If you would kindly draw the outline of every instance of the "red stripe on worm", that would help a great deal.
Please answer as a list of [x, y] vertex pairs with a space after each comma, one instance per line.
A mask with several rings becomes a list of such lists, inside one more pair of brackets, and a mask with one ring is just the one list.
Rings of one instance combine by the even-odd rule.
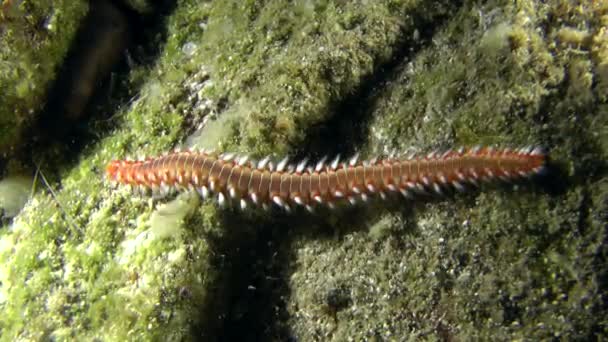
[[515, 149], [497, 149], [486, 147], [476, 147], [409, 157], [404, 159], [391, 157], [358, 163], [356, 156], [347, 163], [340, 163], [338, 159], [328, 164], [321, 161], [315, 167], [307, 166], [305, 161], [296, 166], [286, 166], [286, 159], [275, 167], [265, 159], [256, 163], [245, 157], [234, 158], [233, 154], [218, 154], [201, 151], [178, 151], [158, 157], [138, 161], [116, 160], [109, 163], [106, 169], [107, 178], [112, 181], [162, 193], [178, 190], [196, 190], [204, 197], [216, 192], [220, 204], [224, 204], [227, 198], [238, 199], [242, 208], [246, 207], [249, 202], [265, 206], [273, 203], [287, 210], [294, 205], [301, 205], [310, 210], [317, 204], [323, 203], [333, 207], [334, 203], [345, 199], [352, 203], [376, 194], [384, 198], [386, 193], [396, 192], [410, 198], [412, 193], [430, 190], [440, 193], [443, 188], [452, 187], [463, 191], [463, 184], [496, 179], [507, 181], [534, 175], [542, 171], [547, 158], [540, 148], [530, 147]]

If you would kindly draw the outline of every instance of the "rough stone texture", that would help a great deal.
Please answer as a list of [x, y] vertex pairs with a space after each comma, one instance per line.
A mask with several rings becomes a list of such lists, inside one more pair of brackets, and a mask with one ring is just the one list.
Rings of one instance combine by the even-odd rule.
[[[606, 273], [608, 198], [606, 175], [608, 111], [608, 7], [600, 2], [536, 1], [443, 2], [405, 1], [209, 1], [180, 1], [166, 23], [167, 39], [154, 66], [133, 67], [130, 74], [137, 96], [111, 118], [112, 129], [101, 132], [101, 139], [82, 151], [77, 165], [57, 166], [60, 178], [53, 195], [41, 189], [1, 235], [0, 242], [0, 329], [2, 338], [171, 339], [251, 339], [255, 337], [307, 340], [504, 339], [594, 338], [606, 336]], [[300, 156], [361, 152], [368, 157], [394, 150], [422, 150], [472, 144], [522, 145], [539, 144], [548, 148], [552, 162], [551, 173], [540, 181], [511, 186], [487, 187], [465, 194], [406, 202], [398, 200], [314, 215], [253, 212], [223, 209], [186, 195], [159, 202], [132, 194], [126, 189], [111, 190], [99, 173], [110, 158], [160, 153], [178, 145], [195, 145], [249, 153], [255, 157], [270, 153]]]
[[6, 0], [1, 3], [0, 17], [0, 82], [0, 154], [5, 155], [29, 137], [24, 137], [24, 130], [36, 120], [36, 116], [45, 104], [46, 94], [68, 50], [79, 25], [88, 11], [88, 2], [67, 0], [45, 1]]

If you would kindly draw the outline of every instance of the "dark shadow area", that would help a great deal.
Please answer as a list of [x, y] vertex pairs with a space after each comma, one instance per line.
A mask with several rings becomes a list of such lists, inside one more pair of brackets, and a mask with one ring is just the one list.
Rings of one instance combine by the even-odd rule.
[[[34, 122], [23, 134], [22, 143], [9, 158], [15, 159], [33, 178], [39, 168], [44, 171], [45, 175], [51, 184], [55, 182], [58, 166], [67, 167], [76, 162], [83, 149], [92, 144], [112, 128], [113, 122], [107, 119], [118, 109], [128, 104], [133, 95], [139, 91], [138, 85], [129, 84], [129, 73], [134, 64], [139, 66], [152, 65], [157, 58], [166, 40], [167, 33], [163, 18], [172, 12], [176, 4], [174, 0], [157, 0], [150, 12], [144, 15], [136, 12], [127, 6], [125, 2], [120, 0], [90, 0], [89, 11], [81, 23], [65, 59], [57, 72], [57, 77], [47, 92], [47, 101]], [[0, 157], [0, 176], [5, 176], [8, 160]], [[0, 212], [0, 223], [8, 223], [2, 214]]]
[[[217, 287], [213, 290], [218, 296], [209, 296], [207, 302], [199, 304], [205, 310], [204, 321], [200, 322], [193, 337], [202, 340], [208, 340], [209, 336], [217, 336], [217, 341], [289, 341], [295, 338], [286, 324], [289, 319], [287, 302], [290, 295], [289, 282], [291, 266], [289, 260], [295, 260], [293, 238], [301, 234], [308, 235], [313, 239], [334, 239], [336, 235], [343, 236], [347, 231], [336, 232], [334, 224], [330, 222], [330, 216], [311, 215], [302, 209], [288, 215], [275, 207], [269, 212], [258, 212], [245, 214], [235, 207], [221, 211], [222, 226], [226, 228], [226, 235], [218, 239], [207, 239], [212, 249], [220, 256], [217, 263], [218, 270], [221, 274]], [[350, 212], [339, 225], [350, 230], [363, 230], [370, 218], [362, 211], [351, 208], [344, 208], [344, 212]]]
[[273, 217], [264, 217], [255, 213], [248, 215], [235, 208], [228, 208], [220, 212], [222, 227], [226, 227], [221, 236], [206, 236], [205, 238], [215, 257], [212, 263], [219, 273], [215, 288], [209, 289], [213, 294], [206, 297], [206, 301], [198, 304], [202, 311], [202, 320], [194, 326], [193, 338], [200, 340], [230, 341], [237, 340], [286, 340], [290, 335], [286, 327], [276, 327], [274, 323], [288, 320], [285, 299], [288, 292], [287, 279], [284, 274], [284, 254], [291, 249], [288, 243], [283, 243], [294, 226], [291, 220], [283, 213], [272, 211]]
[[72, 163], [84, 149], [112, 128], [112, 122], [107, 120], [117, 109], [127, 105], [132, 96], [138, 92], [137, 85], [129, 84], [128, 76], [132, 66], [150, 65], [155, 61], [161, 50], [167, 34], [163, 18], [171, 13], [175, 6], [175, 1], [157, 1], [152, 11], [144, 15], [136, 12], [118, 0], [91, 0], [89, 10], [78, 31], [65, 60], [58, 72], [57, 79], [48, 91], [48, 99], [36, 122], [27, 134], [32, 139], [23, 149], [22, 156], [30, 156], [35, 160], [23, 160], [23, 163], [46, 168], [52, 177], [56, 162], [50, 163], [44, 162], [48, 160], [60, 160], [62, 165]]
[[565, 165], [560, 165], [550, 160], [548, 160], [542, 173], [534, 177], [535, 189], [539, 192], [550, 194], [552, 196], [562, 195], [574, 184], [570, 184], [572, 180], [569, 180], [565, 169]]

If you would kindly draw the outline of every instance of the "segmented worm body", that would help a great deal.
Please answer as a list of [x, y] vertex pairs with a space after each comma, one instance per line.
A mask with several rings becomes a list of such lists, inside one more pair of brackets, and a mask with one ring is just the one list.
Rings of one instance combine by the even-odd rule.
[[310, 167], [305, 160], [296, 165], [287, 165], [287, 158], [275, 165], [266, 158], [258, 162], [250, 161], [248, 157], [237, 157], [233, 154], [219, 154], [202, 151], [178, 151], [154, 158], [136, 161], [119, 160], [113, 161], [107, 166], [106, 172], [109, 179], [116, 182], [163, 194], [176, 190], [196, 190], [204, 199], [215, 193], [221, 206], [230, 199], [237, 200], [243, 209], [250, 203], [267, 207], [273, 203], [288, 211], [295, 205], [301, 205], [312, 211], [315, 204], [325, 204], [331, 207], [339, 201], [346, 201], [353, 204], [360, 200], [366, 201], [371, 195], [378, 195], [385, 199], [387, 193], [399, 193], [410, 199], [413, 194], [431, 191], [441, 193], [443, 189], [450, 187], [464, 191], [465, 184], [494, 179], [508, 181], [537, 174], [543, 170], [546, 157], [540, 148], [529, 147], [517, 149], [497, 149], [486, 147], [476, 147], [402, 158], [391, 157], [360, 162], [354, 157], [348, 162], [340, 162], [339, 157], [327, 164], [324, 159]]

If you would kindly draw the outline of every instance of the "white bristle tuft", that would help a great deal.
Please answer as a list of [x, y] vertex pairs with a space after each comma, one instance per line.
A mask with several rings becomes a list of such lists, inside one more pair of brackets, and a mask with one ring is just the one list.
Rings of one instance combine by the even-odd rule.
[[532, 155], [537, 156], [544, 155], [545, 153], [544, 149], [541, 147], [537, 146], [529, 153]]
[[276, 170], [278, 172], [282, 172], [285, 168], [285, 167], [288, 163], [289, 160], [288, 157], [284, 157], [277, 165]]
[[340, 161], [340, 154], [338, 154], [331, 163], [330, 166], [330, 167], [332, 170], [336, 170]]
[[408, 190], [401, 188], [399, 190], [402, 195], [407, 199], [413, 198], [412, 197], [411, 193]]
[[426, 191], [424, 186], [422, 184], [418, 183], [416, 183], [415, 189], [418, 193], [423, 194], [427, 194], [427, 191]]
[[357, 153], [350, 159], [348, 164], [351, 166], [352, 166], [356, 165], [359, 157], [359, 153]]
[[226, 199], [223, 193], [221, 192], [219, 192], [218, 195], [218, 202], [221, 207], [223, 207], [226, 203]]
[[247, 207], [247, 203], [245, 199], [241, 199], [240, 202], [240, 206], [242, 210], [245, 210]]
[[272, 200], [277, 206], [282, 207], [286, 204], [285, 203], [283, 199], [279, 196], [275, 195], [276, 196], [272, 196]]
[[198, 192], [203, 199], [207, 199], [209, 195], [209, 191], [207, 187], [205, 186], [201, 186], [203, 187], [197, 188]]
[[319, 172], [324, 168], [326, 159], [327, 159], [327, 156], [323, 156], [316, 165], [315, 168], [315, 172]]
[[262, 159], [257, 163], [257, 167], [258, 169], [262, 169], [266, 168], [266, 167], [270, 160], [270, 157], [268, 156]]
[[302, 173], [302, 172], [306, 167], [308, 160], [308, 158], [304, 158], [303, 160], [299, 162], [296, 168], [295, 172], [298, 173]]
[[456, 190], [460, 192], [464, 192], [465, 190], [464, 186], [459, 182], [457, 181], [452, 181], [452, 184]]
[[296, 204], [301, 205], [305, 205], [304, 201], [303, 200], [300, 196], [294, 196], [294, 198], [293, 199]]
[[160, 189], [161, 194], [164, 196], [166, 196], [170, 194], [171, 192], [171, 187], [166, 184], [165, 182], [161, 182]]
[[438, 183], [434, 183], [433, 186], [433, 190], [434, 190], [436, 194], [441, 195], [443, 195], [443, 192], [440, 185]]
[[237, 162], [238, 165], [241, 166], [245, 165], [245, 163], [249, 160], [249, 156], [245, 155], [241, 157], [240, 157]]
[[219, 157], [224, 161], [231, 161], [235, 156], [235, 154], [233, 153], [224, 153]]

